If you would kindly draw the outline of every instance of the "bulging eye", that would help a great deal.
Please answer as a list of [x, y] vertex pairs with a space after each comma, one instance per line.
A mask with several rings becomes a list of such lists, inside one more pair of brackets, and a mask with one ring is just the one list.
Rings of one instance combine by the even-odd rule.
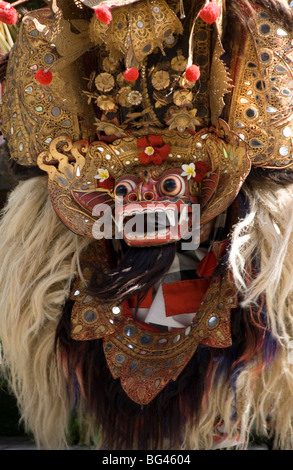
[[116, 186], [114, 192], [116, 197], [120, 198], [124, 198], [128, 194], [135, 189], [135, 185], [136, 186], [134, 182], [130, 180], [122, 180], [124, 181], [120, 181]]
[[175, 196], [183, 192], [185, 187], [184, 181], [179, 177], [181, 176], [173, 175], [169, 175], [164, 177], [160, 183], [160, 189], [162, 193], [162, 194], [170, 196]]

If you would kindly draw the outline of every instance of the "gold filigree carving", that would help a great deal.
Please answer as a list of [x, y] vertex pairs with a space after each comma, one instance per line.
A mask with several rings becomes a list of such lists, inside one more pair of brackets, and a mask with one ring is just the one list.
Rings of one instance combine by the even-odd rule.
[[99, 24], [97, 19], [93, 16], [91, 28], [91, 39], [100, 45], [103, 41], [110, 52], [115, 51], [119, 51], [122, 57], [126, 54], [125, 58], [126, 64], [126, 68], [132, 67], [142, 63], [147, 56], [153, 52], [155, 48], [159, 47], [163, 50], [163, 44], [166, 39], [174, 34], [181, 34], [183, 30], [181, 22], [173, 11], [164, 0], [144, 0], [127, 6], [114, 9], [112, 13], [113, 18], [110, 24], [107, 28]]
[[208, 89], [209, 91], [211, 115], [211, 123], [214, 124], [221, 115], [225, 104], [224, 100], [224, 96], [232, 90], [232, 81], [226, 66], [220, 58], [224, 51], [222, 46], [219, 40], [218, 40], [214, 49], [212, 62]]
[[[8, 142], [10, 149], [11, 157], [23, 166], [35, 166], [38, 154], [48, 147], [53, 137], [66, 133], [70, 135], [74, 140], [79, 140], [86, 131], [87, 137], [94, 134], [91, 124], [93, 120], [93, 114], [91, 110], [86, 108], [86, 103], [76, 91], [81, 88], [80, 70], [71, 64], [58, 69], [54, 72], [51, 84], [46, 86], [40, 85], [35, 78], [36, 70], [43, 68], [50, 67], [59, 61], [60, 56], [55, 48], [48, 43], [45, 35], [47, 28], [53, 28], [55, 23], [51, 17], [49, 10], [45, 9], [26, 15], [20, 28], [17, 46], [13, 51], [8, 62], [8, 70], [2, 109], [3, 115], [2, 131]], [[65, 98], [63, 92], [65, 83], [67, 83]], [[83, 116], [83, 120], [79, 121], [79, 116]], [[69, 82], [66, 77], [70, 77]]]
[[71, 335], [74, 340], [84, 341], [103, 338], [105, 358], [114, 379], [120, 379], [122, 387], [131, 399], [138, 404], [145, 405], [151, 402], [158, 393], [163, 390], [170, 380], [176, 380], [195, 352], [200, 343], [219, 348], [229, 347], [231, 343], [230, 321], [231, 309], [237, 305], [235, 289], [228, 275], [223, 278], [219, 277], [213, 279], [206, 293], [199, 309], [190, 325], [185, 328], [163, 333], [144, 328], [143, 324], [137, 322], [129, 315], [127, 303], [120, 305], [109, 303], [101, 305], [96, 300], [84, 293], [84, 289], [79, 280], [75, 283], [71, 297], [75, 302], [72, 312], [71, 321]]

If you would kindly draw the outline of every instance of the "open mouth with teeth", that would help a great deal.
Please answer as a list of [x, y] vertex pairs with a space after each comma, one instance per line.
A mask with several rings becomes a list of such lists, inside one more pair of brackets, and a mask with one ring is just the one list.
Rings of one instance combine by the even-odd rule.
[[120, 206], [116, 209], [114, 219], [118, 233], [122, 233], [126, 243], [131, 246], [143, 246], [164, 244], [177, 241], [184, 237], [188, 230], [191, 224], [191, 212], [189, 206], [185, 203], [181, 201], [174, 203], [163, 201], [158, 203], [152, 202], [142, 202]]

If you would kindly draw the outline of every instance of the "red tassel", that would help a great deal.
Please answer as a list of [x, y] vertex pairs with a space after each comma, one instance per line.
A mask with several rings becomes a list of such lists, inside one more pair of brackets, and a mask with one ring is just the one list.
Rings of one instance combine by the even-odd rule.
[[217, 20], [220, 15], [221, 11], [221, 7], [215, 2], [210, 2], [200, 11], [199, 15], [201, 19], [207, 23], [211, 24]]
[[18, 14], [14, 7], [13, 7], [8, 3], [4, 1], [0, 1], [0, 21], [6, 24], [11, 25], [16, 24], [16, 23], [18, 19]]
[[190, 82], [194, 82], [198, 80], [200, 76], [200, 69], [199, 67], [195, 65], [191, 65], [186, 69], [185, 74], [186, 79]]
[[112, 20], [112, 15], [110, 10], [109, 7], [101, 5], [102, 6], [99, 6], [94, 9], [97, 19], [104, 23], [105, 23], [108, 25]]
[[123, 75], [125, 79], [125, 80], [130, 81], [136, 81], [139, 76], [139, 72], [137, 68], [131, 68], [127, 70], [126, 70]]
[[46, 71], [45, 69], [39, 69], [36, 73], [35, 77], [37, 81], [41, 84], [46, 85], [51, 83], [52, 79], [52, 72], [49, 70]]

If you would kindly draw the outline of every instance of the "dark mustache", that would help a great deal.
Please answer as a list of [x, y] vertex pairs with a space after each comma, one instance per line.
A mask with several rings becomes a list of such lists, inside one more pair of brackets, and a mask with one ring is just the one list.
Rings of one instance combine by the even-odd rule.
[[150, 288], [158, 282], [169, 269], [173, 261], [176, 251], [176, 244], [172, 243], [155, 247], [129, 247], [119, 265], [115, 268], [106, 273], [101, 272], [100, 266], [92, 266], [93, 271], [89, 282], [87, 290], [90, 295], [106, 303], [113, 302], [121, 302], [133, 296], [138, 295], [141, 300]]

